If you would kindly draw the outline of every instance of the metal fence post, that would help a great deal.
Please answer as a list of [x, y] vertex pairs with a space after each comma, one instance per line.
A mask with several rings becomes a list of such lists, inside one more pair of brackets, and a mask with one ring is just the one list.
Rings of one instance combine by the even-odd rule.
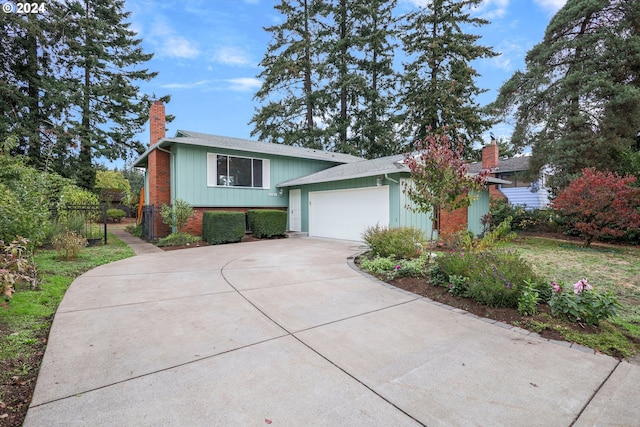
[[104, 244], [107, 245], [107, 203], [103, 203], [103, 212], [104, 232]]

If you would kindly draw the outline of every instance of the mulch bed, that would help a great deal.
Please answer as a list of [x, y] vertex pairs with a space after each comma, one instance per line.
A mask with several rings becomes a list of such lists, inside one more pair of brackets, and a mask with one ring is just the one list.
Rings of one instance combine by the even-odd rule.
[[[464, 310], [479, 317], [491, 319], [526, 329], [531, 322], [549, 323], [551, 315], [551, 308], [546, 304], [538, 304], [537, 309], [537, 314], [533, 316], [521, 316], [515, 308], [492, 308], [482, 304], [470, 298], [464, 298], [449, 293], [447, 288], [431, 285], [423, 278], [402, 277], [385, 282], [397, 287], [431, 299], [446, 305]], [[566, 326], [582, 333], [598, 333], [598, 328], [591, 325], [582, 325], [571, 322], [566, 322]], [[545, 339], [565, 340], [559, 332], [551, 329], [545, 329], [538, 333]]]

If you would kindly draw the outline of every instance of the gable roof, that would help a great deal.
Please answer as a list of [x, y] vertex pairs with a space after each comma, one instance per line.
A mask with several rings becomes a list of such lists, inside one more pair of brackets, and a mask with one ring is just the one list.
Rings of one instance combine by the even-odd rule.
[[149, 153], [155, 149], [165, 147], [174, 144], [181, 144], [199, 146], [213, 148], [218, 148], [289, 157], [328, 161], [335, 163], [350, 163], [362, 161], [363, 158], [345, 154], [313, 149], [244, 139], [179, 130], [174, 138], [164, 138], [159, 141], [147, 149], [139, 158], [134, 161], [133, 166], [140, 167], [145, 165]]
[[[363, 160], [358, 162], [340, 165], [317, 172], [313, 174], [294, 179], [277, 184], [277, 187], [289, 187], [310, 184], [337, 181], [403, 172], [410, 173], [410, 169], [403, 162], [405, 156], [401, 154], [369, 160]], [[506, 184], [510, 182], [504, 180], [492, 177], [488, 177], [486, 182]]]
[[[501, 157], [498, 161], [498, 167], [492, 169], [492, 173], [503, 173], [521, 171], [527, 171], [529, 168], [529, 164], [530, 156], [520, 156], [503, 159]], [[475, 162], [470, 164], [469, 169], [469, 173], [478, 173], [482, 170], [482, 166], [481, 162]]]

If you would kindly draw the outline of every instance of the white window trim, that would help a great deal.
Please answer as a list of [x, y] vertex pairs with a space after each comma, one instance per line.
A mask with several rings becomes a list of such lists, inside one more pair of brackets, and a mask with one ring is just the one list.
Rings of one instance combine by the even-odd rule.
[[[262, 158], [245, 156], [240, 156], [221, 153], [207, 153], [207, 186], [210, 187], [231, 188], [240, 189], [270, 189], [270, 160]], [[230, 157], [255, 160], [262, 160], [262, 187], [227, 186], [217, 184], [217, 155], [227, 156]]]

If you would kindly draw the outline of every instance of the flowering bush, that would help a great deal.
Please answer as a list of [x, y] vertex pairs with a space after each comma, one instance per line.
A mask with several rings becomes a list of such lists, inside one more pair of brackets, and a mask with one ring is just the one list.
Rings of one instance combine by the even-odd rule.
[[[527, 282], [536, 283], [541, 282], [527, 262], [515, 252], [500, 250], [487, 250], [483, 251], [457, 252], [456, 251], [437, 257], [437, 263], [440, 273], [450, 278], [452, 292], [458, 295], [472, 298], [481, 303], [493, 307], [505, 307], [516, 308], [521, 292], [521, 287]], [[468, 279], [468, 284], [456, 279], [456, 283], [451, 281], [451, 277], [463, 277]]]
[[387, 279], [393, 279], [397, 277], [419, 277], [425, 275], [425, 267], [427, 262], [428, 254], [424, 254], [419, 257], [411, 260], [402, 259], [398, 260], [392, 257], [376, 257], [372, 259], [362, 258], [360, 264], [361, 267], [373, 274], [386, 276]]
[[581, 279], [573, 285], [572, 289], [567, 291], [562, 283], [552, 282], [553, 293], [549, 302], [552, 311], [552, 315], [557, 316], [565, 315], [570, 321], [583, 321], [589, 324], [596, 325], [601, 321], [615, 316], [617, 310], [620, 306], [615, 295], [611, 292], [601, 292], [595, 291], [592, 285], [588, 283], [587, 279]]

